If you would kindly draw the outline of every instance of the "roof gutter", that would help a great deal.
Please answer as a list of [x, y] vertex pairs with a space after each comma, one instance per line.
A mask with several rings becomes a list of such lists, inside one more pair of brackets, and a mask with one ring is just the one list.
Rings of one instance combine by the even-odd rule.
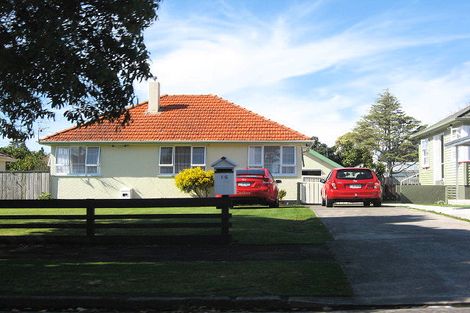
[[213, 140], [203, 141], [199, 140], [193, 141], [188, 140], [174, 141], [176, 140], [168, 141], [41, 141], [40, 139], [39, 143], [45, 145], [59, 145], [82, 144], [104, 144], [108, 145], [117, 144], [171, 144], [182, 144], [193, 143], [202, 144], [215, 143], [219, 144], [232, 143], [261, 143], [259, 144], [268, 143], [290, 143], [309, 144], [313, 142], [312, 140], [287, 140], [265, 141], [261, 140], [245, 141], [235, 141], [233, 140], [229, 141]]
[[437, 133], [445, 130], [452, 126], [456, 123], [470, 123], [470, 118], [460, 117], [459, 117], [440, 125], [436, 124], [430, 126], [425, 129], [414, 134], [409, 137], [412, 139], [419, 139], [425, 137], [430, 134]]

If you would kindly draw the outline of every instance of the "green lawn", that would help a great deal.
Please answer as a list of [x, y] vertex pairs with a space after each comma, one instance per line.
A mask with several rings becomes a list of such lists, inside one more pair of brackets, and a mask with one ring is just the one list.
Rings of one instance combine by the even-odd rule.
[[[254, 244], [296, 244], [300, 243], [311, 244], [320, 244], [330, 239], [329, 235], [318, 219], [314, 217], [311, 210], [301, 207], [287, 207], [274, 209], [264, 208], [236, 208], [230, 211], [233, 216], [231, 220], [232, 224], [231, 234], [236, 242]], [[120, 234], [141, 235], [204, 234], [219, 234], [220, 228], [212, 229], [136, 229], [132, 230], [126, 229], [98, 229], [96, 234], [116, 235]], [[159, 208], [155, 209], [143, 208], [131, 208], [127, 209], [97, 209], [95, 214], [134, 214], [157, 213], [220, 213], [216, 208]], [[85, 229], [0, 229], [0, 235], [18, 236], [25, 235], [85, 235]], [[84, 214], [85, 209], [0, 209], [0, 215], [15, 214], [46, 214], [63, 215]], [[212, 220], [172, 220], [166, 219], [162, 222], [189, 222], [193, 221], [204, 222]], [[32, 221], [15, 220], [7, 223], [44, 222], [59, 222], [50, 220]], [[144, 223], [149, 221], [135, 220], [127, 220], [126, 223]], [[107, 220], [100, 223], [112, 222]], [[7, 222], [0, 220], [0, 224]]]
[[[290, 296], [349, 296], [352, 292], [343, 271], [330, 254], [325, 243], [331, 238], [327, 230], [310, 209], [301, 207], [272, 208], [236, 208], [230, 211], [233, 215], [231, 233], [235, 242], [228, 247], [228, 254], [236, 255], [244, 245], [258, 250], [261, 246], [268, 251], [276, 251], [276, 247], [296, 247], [300, 244], [324, 251], [321, 257], [314, 254], [308, 257], [257, 258], [241, 261], [230, 257], [223, 261], [160, 261], [147, 258], [145, 262], [138, 258], [121, 261], [107, 259], [99, 254], [99, 249], [92, 246], [86, 248], [86, 255], [76, 254], [76, 258], [54, 256], [49, 253], [42, 254], [39, 247], [32, 253], [13, 252], [4, 254], [0, 253], [0, 276], [2, 280], [0, 287], [0, 293], [4, 295], [94, 295], [165, 296], [263, 296], [267, 295]], [[181, 213], [218, 213], [215, 208], [160, 208], [156, 209], [98, 209], [96, 214]], [[0, 229], [0, 235], [53, 235], [84, 234], [84, 230], [37, 229]], [[115, 229], [104, 232], [100, 230], [99, 234], [198, 234], [211, 232], [204, 230], [188, 230], [184, 229], [152, 230], [147, 229], [131, 231], [126, 229]], [[0, 209], [0, 214], [83, 214], [85, 210], [31, 209]], [[119, 245], [115, 249], [126, 255], [126, 246]], [[128, 219], [127, 223], [145, 223], [145, 221]], [[62, 246], [58, 249], [77, 249], [72, 246]], [[212, 232], [218, 233], [220, 229], [216, 228]], [[96, 260], [96, 250], [100, 257]], [[159, 249], [151, 246], [148, 249]]]
[[351, 293], [347, 282], [339, 266], [333, 262], [297, 261], [255, 261], [233, 262], [111, 262], [88, 263], [84, 262], [17, 261], [0, 260], [0, 275], [2, 279], [0, 290], [1, 295], [13, 294], [18, 295], [104, 295], [175, 296], [264, 296], [269, 295], [292, 296], [329, 296], [333, 295], [346, 296]]

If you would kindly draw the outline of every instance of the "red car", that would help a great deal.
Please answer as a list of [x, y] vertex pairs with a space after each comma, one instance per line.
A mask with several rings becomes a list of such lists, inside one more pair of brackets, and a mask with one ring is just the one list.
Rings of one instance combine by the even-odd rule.
[[260, 199], [263, 203], [267, 203], [271, 207], [279, 207], [278, 191], [279, 192], [277, 184], [282, 182], [279, 180], [275, 180], [268, 169], [264, 168], [247, 168], [243, 169], [236, 170], [236, 194], [231, 197], [255, 197]]
[[321, 191], [322, 201], [322, 206], [332, 207], [335, 202], [363, 202], [365, 206], [370, 206], [371, 202], [376, 207], [381, 206], [382, 200], [382, 191], [381, 184], [374, 171], [366, 168], [334, 168], [327, 177], [328, 178], [320, 180], [324, 184]]

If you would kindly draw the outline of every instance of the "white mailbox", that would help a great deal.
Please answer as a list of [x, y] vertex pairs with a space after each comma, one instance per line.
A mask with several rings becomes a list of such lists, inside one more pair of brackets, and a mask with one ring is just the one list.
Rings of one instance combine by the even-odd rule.
[[235, 172], [234, 170], [237, 165], [236, 163], [230, 160], [225, 157], [223, 157], [211, 164], [215, 171], [214, 178], [214, 190], [215, 194], [224, 195], [236, 194]]

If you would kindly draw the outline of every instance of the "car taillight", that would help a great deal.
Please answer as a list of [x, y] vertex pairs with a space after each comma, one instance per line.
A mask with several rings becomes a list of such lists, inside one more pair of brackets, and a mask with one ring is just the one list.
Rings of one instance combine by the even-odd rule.
[[369, 189], [380, 189], [380, 183], [378, 182], [372, 183], [374, 182], [369, 182], [368, 184], [367, 182], [366, 188]]
[[270, 179], [268, 178], [263, 178], [263, 184], [265, 185], [269, 185], [270, 183]]

